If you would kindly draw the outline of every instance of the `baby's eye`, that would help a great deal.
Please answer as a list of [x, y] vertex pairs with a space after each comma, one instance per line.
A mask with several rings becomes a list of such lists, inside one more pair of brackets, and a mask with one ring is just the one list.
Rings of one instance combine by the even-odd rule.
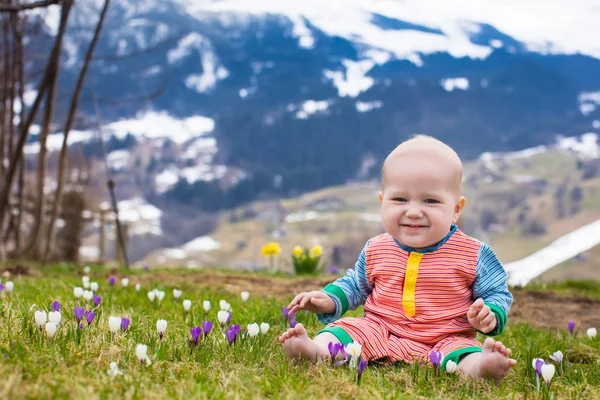
[[404, 202], [408, 201], [404, 198], [400, 197], [396, 198], [394, 198], [393, 201], [400, 202]]
[[439, 201], [434, 199], [427, 199], [426, 198], [425, 203], [430, 204], [435, 204], [439, 203]]

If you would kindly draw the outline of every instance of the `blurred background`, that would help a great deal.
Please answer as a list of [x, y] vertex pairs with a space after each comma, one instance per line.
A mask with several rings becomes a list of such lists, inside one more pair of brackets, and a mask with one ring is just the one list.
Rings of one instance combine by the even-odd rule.
[[[453, 146], [465, 162], [464, 188], [468, 201], [460, 226], [466, 233], [489, 243], [510, 271], [543, 266], [528, 278], [547, 281], [571, 278], [600, 280], [600, 248], [600, 162], [597, 137], [600, 127], [600, 1], [474, 0], [441, 1], [359, 0], [112, 0], [1, 0], [0, 5], [0, 259], [105, 263], [126, 261], [118, 245], [115, 214], [106, 181], [113, 183], [128, 260], [135, 267], [149, 265], [260, 270], [270, 267], [260, 248], [270, 240], [281, 245], [282, 255], [275, 255], [274, 268], [284, 271], [293, 270], [288, 256], [294, 246], [322, 246], [325, 264], [342, 270], [352, 267], [367, 238], [382, 232], [377, 197], [382, 160], [398, 143], [415, 133], [427, 133]], [[519, 264], [540, 250], [541, 256]]]

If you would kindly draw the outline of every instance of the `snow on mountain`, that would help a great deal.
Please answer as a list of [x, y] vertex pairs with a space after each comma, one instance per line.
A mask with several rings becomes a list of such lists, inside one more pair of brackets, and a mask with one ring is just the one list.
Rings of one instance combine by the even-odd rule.
[[456, 57], [484, 58], [488, 56], [492, 49], [506, 45], [501, 38], [493, 38], [484, 44], [475, 44], [469, 39], [482, 33], [484, 25], [489, 25], [525, 44], [528, 50], [543, 53], [585, 54], [600, 59], [600, 45], [596, 39], [600, 34], [600, 8], [597, 0], [581, 0], [570, 4], [566, 8], [564, 2], [559, 0], [544, 1], [490, 0], [483, 2], [476, 0], [459, 0], [450, 2], [427, 0], [408, 0], [404, 1], [386, 0], [367, 1], [363, 0], [329, 0], [325, 2], [318, 0], [259, 0], [255, 1], [239, 0], [183, 0], [183, 4], [190, 14], [200, 19], [210, 12], [218, 13], [229, 12], [255, 15], [278, 14], [286, 16], [294, 23], [294, 31], [300, 42], [306, 46], [313, 43], [306, 28], [308, 23], [330, 36], [339, 36], [370, 47], [389, 51], [402, 60], [419, 53], [447, 52]]

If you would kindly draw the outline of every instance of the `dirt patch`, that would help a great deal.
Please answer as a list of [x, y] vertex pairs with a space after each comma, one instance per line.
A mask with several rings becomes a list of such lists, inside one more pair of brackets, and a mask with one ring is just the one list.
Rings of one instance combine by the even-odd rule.
[[[509, 322], [520, 321], [541, 328], [554, 328], [565, 330], [569, 321], [574, 321], [577, 327], [584, 330], [590, 327], [600, 327], [600, 314], [593, 311], [600, 309], [600, 299], [593, 299], [548, 291], [541, 291], [513, 289], [514, 302], [509, 314]], [[249, 290], [254, 296], [265, 297], [273, 297], [284, 300], [290, 299], [296, 294], [304, 291], [319, 290], [329, 283], [334, 281], [336, 277], [283, 278], [264, 276], [237, 276], [224, 273], [210, 272], [186, 275], [171, 274], [162, 272], [156, 274], [139, 276], [139, 282], [160, 282], [170, 285], [183, 285], [204, 288], [218, 288], [237, 295], [243, 290]]]
[[3, 278], [8, 279], [12, 276], [31, 276], [33, 270], [29, 267], [24, 265], [18, 264], [8, 265], [0, 268], [0, 276]]

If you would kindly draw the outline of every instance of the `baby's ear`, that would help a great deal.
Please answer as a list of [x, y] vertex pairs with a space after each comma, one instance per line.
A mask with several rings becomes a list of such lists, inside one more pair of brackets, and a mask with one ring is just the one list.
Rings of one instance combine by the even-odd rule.
[[463, 196], [461, 196], [458, 202], [455, 207], [454, 212], [453, 220], [453, 224], [456, 224], [463, 210], [466, 203], [466, 198]]

